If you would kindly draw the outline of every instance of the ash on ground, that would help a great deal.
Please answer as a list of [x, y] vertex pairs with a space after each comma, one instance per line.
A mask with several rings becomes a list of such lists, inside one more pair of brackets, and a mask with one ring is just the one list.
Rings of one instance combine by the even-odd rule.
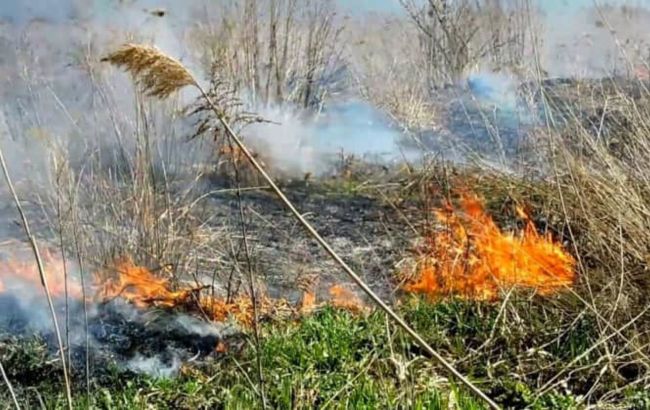
[[[231, 344], [240, 343], [243, 334], [235, 325], [212, 323], [179, 311], [154, 308], [138, 308], [120, 299], [115, 299], [104, 303], [87, 304], [85, 314], [83, 304], [79, 301], [69, 301], [70, 316], [65, 316], [65, 300], [56, 299], [55, 305], [64, 343], [69, 343], [71, 367], [78, 370], [72, 374], [83, 377], [87, 353], [92, 377], [99, 378], [113, 367], [118, 366], [121, 370], [147, 374], [157, 377], [174, 377], [184, 363], [212, 360], [219, 356], [218, 346], [223, 343]], [[47, 315], [46, 306], [34, 306], [27, 308], [21, 305], [14, 294], [2, 293], [0, 299], [0, 344], [22, 344], [36, 337], [44, 341], [52, 360], [58, 360], [57, 351], [58, 344], [51, 320]]]

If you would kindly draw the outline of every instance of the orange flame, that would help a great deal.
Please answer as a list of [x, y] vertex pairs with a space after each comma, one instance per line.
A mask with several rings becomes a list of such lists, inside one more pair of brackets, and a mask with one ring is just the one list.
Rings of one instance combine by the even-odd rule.
[[[139, 307], [181, 308], [201, 315], [211, 320], [224, 321], [231, 317], [243, 325], [248, 326], [253, 325], [254, 315], [253, 305], [248, 295], [237, 296], [231, 301], [205, 294], [201, 292], [207, 286], [188, 287], [178, 290], [172, 290], [170, 280], [158, 277], [145, 267], [135, 265], [131, 259], [125, 258], [118, 261], [110, 272], [104, 272], [97, 276], [97, 283], [103, 283], [96, 291], [96, 297], [100, 300], [105, 301], [118, 297], [126, 300]], [[272, 300], [262, 295], [258, 299], [258, 307], [260, 315], [264, 316], [284, 302], [280, 300]], [[112, 274], [110, 278], [105, 278]]]
[[[239, 147], [235, 146], [226, 145], [222, 145], [217, 151], [219, 156], [222, 157], [222, 160], [229, 161], [236, 165], [242, 164], [247, 167], [251, 166], [248, 159], [244, 153]], [[249, 153], [259, 162], [264, 166], [266, 166], [264, 162], [260, 157], [259, 153], [253, 150], [249, 150]]]
[[[229, 299], [222, 298], [205, 291], [209, 286], [179, 285], [176, 289], [170, 279], [145, 267], [136, 265], [129, 257], [115, 260], [110, 268], [95, 272], [92, 279], [92, 288], [88, 289], [88, 300], [106, 302], [119, 297], [140, 308], [154, 307], [170, 309], [177, 308], [211, 320], [222, 322], [232, 318], [243, 326], [252, 326], [254, 322], [254, 308], [250, 296], [245, 294], [235, 296]], [[21, 292], [26, 288], [31, 292], [42, 288], [38, 268], [30, 253], [11, 252], [9, 256], [0, 260], [0, 293], [10, 291]], [[41, 255], [51, 295], [55, 298], [65, 297], [65, 272], [63, 260], [55, 253], [43, 248]], [[258, 317], [278, 316], [291, 314], [294, 310], [285, 299], [273, 299], [262, 293], [257, 296]], [[76, 265], [70, 262], [67, 267], [68, 275], [68, 295], [71, 299], [82, 300], [84, 294], [77, 277], [79, 271]], [[316, 307], [316, 295], [312, 292], [305, 299], [302, 313], [307, 314]]]
[[[23, 257], [12, 254], [10, 258], [0, 261], [0, 292], [12, 291], [25, 286], [28, 286], [34, 289], [42, 289], [41, 279], [36, 262], [31, 254]], [[63, 260], [48, 249], [45, 248], [41, 250], [41, 257], [43, 264], [44, 272], [50, 292], [53, 297], [65, 297], [66, 271]], [[83, 292], [81, 286], [71, 275], [68, 279], [68, 296], [72, 298], [81, 298]], [[68, 267], [68, 273], [70, 273], [71, 267]]]
[[309, 314], [309, 313], [313, 312], [316, 307], [316, 295], [313, 290], [307, 290], [303, 292], [302, 299], [299, 305], [299, 310], [300, 314], [305, 315]]
[[366, 307], [357, 295], [342, 285], [334, 285], [329, 290], [331, 298], [330, 304], [334, 307], [350, 311], [352, 313], [362, 313], [366, 308]]
[[[175, 289], [170, 279], [143, 266], [136, 265], [130, 257], [116, 260], [110, 268], [96, 272], [91, 280], [92, 287], [89, 291], [88, 300], [106, 302], [118, 297], [140, 308], [156, 307], [170, 309], [179, 309], [202, 316], [207, 319], [222, 322], [232, 318], [244, 326], [252, 326], [254, 322], [254, 311], [251, 299], [248, 295], [240, 295], [228, 300], [201, 291], [209, 287], [182, 285]], [[14, 290], [20, 292], [23, 288], [42, 289], [36, 263], [27, 255], [13, 255], [6, 260], [0, 262], [0, 293]], [[264, 317], [279, 313], [298, 313], [302, 316], [310, 314], [319, 306], [315, 291], [310, 289], [304, 292], [301, 303], [294, 310], [285, 299], [272, 299], [263, 294], [258, 295], [258, 315]], [[43, 249], [42, 256], [51, 294], [56, 298], [65, 296], [65, 273], [63, 260], [54, 253]], [[341, 285], [334, 285], [329, 290], [330, 296], [329, 305], [355, 313], [360, 313], [368, 309], [355, 293]], [[82, 300], [83, 296], [82, 289], [76, 277], [68, 276], [68, 294], [71, 299]], [[78, 268], [71, 263], [68, 267], [69, 273], [78, 273]]]
[[548, 295], [574, 283], [575, 259], [548, 235], [540, 235], [523, 209], [517, 208], [518, 215], [525, 220], [526, 226], [520, 234], [502, 232], [484, 209], [482, 202], [475, 195], [463, 194], [460, 200], [461, 212], [455, 211], [449, 203], [435, 212], [438, 220], [445, 229], [426, 239], [423, 258], [419, 261], [416, 280], [405, 287], [407, 291], [422, 293], [434, 297], [452, 295], [481, 300], [493, 300], [498, 298], [500, 289], [516, 287], [533, 288], [541, 295]]
[[[186, 304], [191, 295], [191, 290], [171, 291], [167, 279], [157, 278], [151, 271], [144, 267], [134, 265], [130, 259], [124, 258], [116, 262], [114, 269], [117, 273], [116, 277], [105, 280], [101, 286], [97, 289], [96, 297], [105, 300], [120, 297], [130, 302], [139, 307], [155, 306], [162, 307], [173, 307], [179, 305]], [[101, 282], [98, 274], [98, 283]]]

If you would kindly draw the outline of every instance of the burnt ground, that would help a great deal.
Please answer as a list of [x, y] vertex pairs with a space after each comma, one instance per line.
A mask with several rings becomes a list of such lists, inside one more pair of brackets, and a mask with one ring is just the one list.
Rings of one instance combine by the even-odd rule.
[[[88, 320], [89, 342], [93, 378], [107, 376], [110, 363], [119, 363], [121, 368], [139, 373], [166, 375], [176, 374], [182, 363], [195, 360], [202, 362], [218, 356], [215, 349], [221, 341], [237, 346], [242, 335], [240, 329], [223, 324], [208, 323], [195, 315], [183, 313], [183, 309], [168, 310], [155, 308], [139, 309], [118, 299], [107, 303], [91, 304]], [[396, 288], [395, 274], [413, 239], [410, 229], [393, 208], [378, 199], [338, 188], [338, 180], [333, 187], [319, 182], [313, 184], [293, 183], [283, 187], [288, 197], [347, 263], [366, 280], [368, 284], [386, 300], [392, 299], [392, 291]], [[363, 297], [342, 270], [308, 234], [270, 190], [244, 190], [241, 195], [254, 268], [270, 297], [287, 299], [293, 304], [299, 302], [305, 288], [316, 289], [319, 303], [329, 299], [328, 290], [333, 284], [348, 284], [348, 288]], [[24, 345], [36, 334], [48, 345], [48, 357], [56, 357], [56, 343], [44, 300], [35, 298], [40, 304], [35, 307], [28, 303], [18, 304], [10, 294], [0, 296], [0, 307], [18, 306], [0, 320], [0, 344]], [[238, 199], [233, 190], [211, 195], [206, 204], [215, 228], [230, 236], [235, 247], [240, 247], [241, 231]], [[84, 373], [86, 345], [84, 316], [80, 304], [73, 302], [70, 329], [73, 367], [80, 370], [74, 374], [82, 379]], [[66, 323], [63, 301], [55, 300], [61, 326]], [[14, 375], [17, 381], [30, 379], [33, 375], [27, 371]], [[243, 252], [238, 258], [240, 263], [244, 262]], [[246, 292], [241, 278], [240, 290]]]
[[[74, 377], [82, 381], [85, 374], [86, 355], [89, 355], [92, 377], [100, 379], [110, 375], [112, 363], [127, 371], [163, 376], [170, 376], [178, 373], [181, 363], [197, 360], [203, 361], [215, 358], [220, 354], [215, 349], [221, 342], [235, 347], [243, 342], [243, 333], [237, 327], [219, 323], [210, 323], [177, 309], [137, 308], [119, 299], [97, 304], [88, 304], [87, 319], [87, 335], [84, 310], [81, 303], [72, 300], [69, 306], [71, 315], [66, 320], [64, 300], [56, 298], [54, 302], [64, 342], [69, 340], [71, 364], [77, 371], [73, 372]], [[5, 351], [30, 346], [31, 342], [43, 343], [47, 348], [40, 353], [50, 360], [57, 361], [57, 340], [44, 301], [40, 298], [26, 303], [6, 292], [0, 295], [0, 307], [5, 313], [0, 318], [0, 347]], [[20, 383], [30, 383], [34, 375], [27, 366], [15, 371], [14, 378]]]
[[[323, 186], [299, 183], [283, 187], [288, 197], [305, 217], [351, 267], [376, 291], [388, 299], [395, 286], [394, 275], [406, 253], [413, 235], [402, 218], [386, 203], [366, 195], [329, 189]], [[245, 211], [247, 232], [256, 271], [264, 278], [270, 296], [287, 298], [295, 302], [302, 293], [299, 287], [309, 283], [317, 283], [316, 289], [322, 296], [333, 283], [346, 283], [350, 281], [348, 277], [315, 240], [311, 238], [290, 212], [270, 190], [242, 191], [242, 204]], [[241, 238], [241, 229], [238, 200], [235, 193], [212, 195], [209, 206], [216, 212], [214, 220], [222, 224], [225, 220], [235, 236]]]
[[[321, 179], [308, 182], [283, 182], [283, 188], [288, 197], [347, 263], [377, 292], [389, 302], [395, 287], [395, 272], [400, 269], [399, 263], [407, 254], [413, 235], [400, 215], [384, 201], [354, 191], [352, 181], [341, 179]], [[241, 336], [240, 329], [204, 322], [202, 318], [184, 310], [139, 309], [118, 300], [114, 303], [92, 304], [88, 319], [89, 340], [94, 376], [102, 377], [110, 366], [104, 364], [115, 362], [138, 373], [175, 373], [181, 364], [190, 360], [203, 361], [215, 356], [215, 347], [223, 339], [230, 345]], [[273, 298], [283, 298], [294, 304], [298, 303], [305, 288], [316, 289], [318, 303], [329, 299], [328, 289], [334, 284], [349, 284], [348, 288], [362, 297], [345, 273], [304, 229], [269, 189], [243, 190], [241, 197], [255, 273], [266, 288], [266, 294]], [[34, 335], [42, 339], [48, 347], [47, 357], [56, 357], [56, 344], [46, 304], [36, 288], [34, 299], [39, 304], [19, 303], [9, 294], [0, 296], [0, 306], [13, 313], [0, 317], [0, 345], [24, 346]], [[223, 184], [211, 183], [204, 192], [215, 191], [204, 203], [212, 230], [237, 249], [241, 246], [241, 226], [236, 192]], [[85, 365], [85, 325], [81, 306], [71, 306], [73, 320], [70, 324], [73, 368], [83, 369]], [[0, 209], [0, 216], [9, 223], [2, 231], [1, 241], [20, 242], [24, 234], [12, 202], [6, 201]], [[57, 244], [37, 203], [25, 202], [33, 230], [46, 237], [39, 242]], [[61, 326], [66, 326], [64, 301], [55, 300]], [[244, 273], [237, 277], [240, 292], [246, 292]], [[228, 264], [217, 266], [221, 271], [219, 287], [228, 286], [222, 279]], [[241, 268], [246, 266], [242, 251], [237, 259]], [[13, 376], [18, 380], [33, 377], [28, 373]], [[19, 306], [12, 310], [8, 306]]]

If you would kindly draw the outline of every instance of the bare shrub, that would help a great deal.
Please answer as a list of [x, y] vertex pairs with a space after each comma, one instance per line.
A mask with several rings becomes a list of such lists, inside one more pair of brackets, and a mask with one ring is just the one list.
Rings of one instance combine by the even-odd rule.
[[486, 65], [500, 69], [511, 67], [519, 68], [525, 53], [530, 50], [530, 37], [529, 16], [524, 1], [491, 0], [485, 1], [467, 1], [429, 0], [423, 5], [415, 0], [399, 0], [418, 29], [421, 52], [426, 55], [427, 69], [431, 86], [457, 81], [470, 69], [479, 65]]
[[222, 16], [218, 19], [203, 18], [195, 27], [191, 36], [205, 67], [219, 73], [220, 78], [232, 84], [236, 89], [249, 93], [253, 104], [293, 102], [306, 108], [318, 106], [329, 93], [334, 93], [343, 82], [342, 72], [345, 68], [340, 42], [343, 25], [337, 14], [334, 2], [330, 0], [299, 2], [295, 0], [243, 0], [215, 5], [215, 15]]

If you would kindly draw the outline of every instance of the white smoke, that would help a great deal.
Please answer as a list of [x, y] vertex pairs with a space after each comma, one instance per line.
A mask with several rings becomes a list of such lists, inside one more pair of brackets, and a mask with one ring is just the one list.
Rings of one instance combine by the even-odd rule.
[[182, 363], [178, 355], [171, 353], [171, 359], [167, 361], [163, 361], [161, 357], [158, 356], [146, 357], [140, 354], [136, 355], [133, 359], [129, 360], [126, 366], [129, 370], [138, 373], [143, 373], [158, 378], [173, 378], [178, 374]]
[[261, 107], [256, 110], [264, 118], [272, 122], [252, 125], [245, 130], [249, 142], [271, 162], [271, 166], [289, 175], [298, 175], [306, 173], [322, 174], [330, 170], [334, 160], [341, 154], [387, 162], [398, 159], [401, 154], [400, 138], [401, 134], [381, 112], [365, 102], [354, 100], [331, 102], [321, 113], [315, 114], [285, 106], [281, 107]]
[[248, 142], [268, 161], [281, 172], [286, 174], [295, 175], [325, 168], [326, 164], [325, 160], [317, 150], [312, 139], [314, 128], [311, 120], [300, 115], [300, 111], [277, 107], [269, 107], [258, 110], [259, 115], [272, 122], [266, 123], [253, 124], [245, 129], [245, 134]]

